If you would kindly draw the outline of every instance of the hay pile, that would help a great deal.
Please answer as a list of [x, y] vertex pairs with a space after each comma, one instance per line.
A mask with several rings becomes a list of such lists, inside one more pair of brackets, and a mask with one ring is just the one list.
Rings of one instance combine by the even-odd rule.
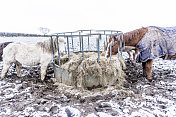
[[[125, 66], [124, 60], [120, 55], [119, 59], [118, 56], [112, 56], [111, 61], [109, 60], [111, 59], [105, 59], [105, 58], [102, 53], [102, 56], [100, 56], [100, 60], [98, 64], [97, 59], [97, 53], [91, 52], [87, 52], [89, 53], [84, 53], [84, 62], [82, 59], [82, 55], [81, 53], [77, 54], [71, 53], [70, 57], [70, 61], [68, 61], [68, 57], [66, 54], [65, 56], [61, 58], [61, 68], [67, 71], [68, 71], [69, 77], [69, 78], [71, 81], [72, 82], [71, 85], [76, 87], [76, 88], [84, 90], [85, 89], [92, 89], [101, 87], [114, 86], [118, 88], [118, 87], [122, 87], [125, 82], [126, 82], [125, 78], [125, 74], [123, 70], [124, 69], [126, 69], [126, 64]], [[56, 64], [58, 63], [58, 59], [56, 57]]]

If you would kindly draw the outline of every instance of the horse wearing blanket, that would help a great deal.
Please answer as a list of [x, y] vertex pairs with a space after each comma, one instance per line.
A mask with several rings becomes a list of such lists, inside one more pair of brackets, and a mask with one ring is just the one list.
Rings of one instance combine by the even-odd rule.
[[[154, 59], [158, 57], [165, 59], [169, 59], [176, 58], [176, 27], [169, 27], [163, 28], [161, 27], [151, 26], [149, 27], [143, 27], [139, 29], [129, 32], [123, 34], [123, 42], [125, 42], [125, 45], [128, 46], [132, 46], [140, 50], [138, 51], [140, 52], [137, 57], [137, 62], [142, 62], [143, 70], [143, 75], [147, 77], [150, 82], [152, 79], [152, 74], [151, 76], [152, 70], [152, 64]], [[111, 43], [112, 45], [112, 54], [116, 54], [118, 53], [117, 48], [119, 47], [119, 43], [114, 39], [114, 42], [111, 41], [109, 44]], [[109, 45], [108, 47], [106, 56], [108, 57], [110, 52]]]
[[[51, 39], [46, 40], [42, 42], [38, 42], [35, 44], [31, 45], [24, 43], [19, 42], [11, 43], [4, 48], [2, 58], [3, 56], [3, 67], [1, 75], [1, 78], [4, 78], [9, 68], [12, 64], [12, 63], [16, 63], [16, 68], [18, 78], [19, 77], [21, 77], [21, 69], [22, 65], [27, 65], [32, 66], [40, 64], [41, 66], [41, 80], [44, 80], [45, 77], [48, 64], [50, 63], [53, 58], [52, 50], [53, 48], [55, 54], [57, 51], [57, 40], [58, 39], [54, 38], [51, 43]], [[63, 46], [64, 42], [63, 40], [59, 40], [59, 45], [62, 46]], [[64, 48], [59, 50], [61, 51], [59, 52], [63, 52], [62, 50], [66, 49]]]

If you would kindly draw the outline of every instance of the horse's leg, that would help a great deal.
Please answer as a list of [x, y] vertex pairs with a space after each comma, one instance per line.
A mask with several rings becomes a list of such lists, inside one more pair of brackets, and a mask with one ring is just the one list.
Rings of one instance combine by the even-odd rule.
[[45, 77], [48, 64], [47, 65], [45, 64], [41, 64], [41, 80], [43, 81]]
[[152, 79], [152, 68], [153, 60], [149, 60], [147, 61], [146, 62], [145, 67], [147, 78], [150, 82]]
[[129, 60], [131, 60], [131, 55], [129, 49], [127, 52], [129, 56]]
[[138, 54], [139, 50], [137, 47], [135, 50], [135, 53], [133, 53], [133, 61], [135, 64], [136, 60], [136, 55]]
[[16, 66], [17, 76], [20, 77], [21, 77], [21, 70], [22, 64], [18, 62], [16, 62]]
[[146, 62], [142, 62], [143, 72], [143, 76], [147, 77], [145, 76], [147, 76], [146, 71]]
[[[45, 60], [41, 60], [41, 80], [43, 81], [45, 77], [48, 65], [51, 59], [46, 57], [46, 58], [43, 59]], [[43, 62], [42, 63], [42, 61], [43, 61]]]
[[3, 63], [3, 68], [1, 74], [1, 78], [5, 78], [4, 77], [6, 74], [8, 70], [12, 64], [13, 63]]

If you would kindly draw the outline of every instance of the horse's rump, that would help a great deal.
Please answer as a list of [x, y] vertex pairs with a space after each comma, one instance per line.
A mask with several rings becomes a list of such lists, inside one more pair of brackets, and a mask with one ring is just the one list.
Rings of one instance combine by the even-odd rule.
[[5, 43], [0, 43], [0, 61], [2, 61], [3, 49], [9, 44], [13, 42], [3, 42]]
[[137, 61], [140, 62], [146, 62], [147, 60], [154, 59], [158, 57], [164, 57], [165, 59], [169, 59], [169, 57], [174, 57], [176, 53], [176, 27], [172, 27], [166, 28], [158, 27], [150, 26], [152, 27], [148, 27], [148, 31], [144, 36], [139, 42], [137, 45], [137, 46], [139, 49], [140, 53], [137, 57]]

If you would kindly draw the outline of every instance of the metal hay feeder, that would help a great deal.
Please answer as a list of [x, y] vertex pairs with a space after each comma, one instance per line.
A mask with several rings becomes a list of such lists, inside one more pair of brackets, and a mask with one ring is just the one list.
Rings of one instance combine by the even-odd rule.
[[[67, 70], [63, 69], [60, 67], [61, 63], [60, 60], [59, 43], [58, 38], [65, 38], [67, 43], [66, 48], [66, 52], [68, 55], [68, 59], [70, 62], [70, 52], [77, 53], [81, 52], [82, 54], [82, 58], [84, 61], [84, 53], [87, 52], [97, 52], [98, 57], [97, 59], [98, 63], [100, 59], [100, 53], [103, 51], [105, 51], [105, 44], [108, 40], [108, 37], [110, 37], [114, 35], [117, 35], [121, 44], [123, 41], [123, 34], [121, 31], [109, 30], [79, 30], [77, 31], [72, 32], [56, 33], [50, 36], [52, 41], [53, 37], [56, 37], [57, 41], [58, 55], [59, 59], [59, 63], [57, 65], [55, 62], [55, 56], [53, 51], [54, 73], [55, 77], [59, 83], [63, 83], [67, 85], [73, 86], [76, 85], [72, 82], [73, 80], [74, 79], [69, 76], [69, 72]], [[96, 42], [94, 41], [94, 47], [92, 50], [90, 40], [96, 40]], [[79, 45], [76, 49], [76, 45], [73, 44], [76, 43], [76, 38], [77, 40], [77, 45]], [[111, 46], [113, 45], [110, 45], [110, 60], [111, 58]], [[122, 37], [120, 40], [120, 36]], [[119, 47], [123, 48], [122, 46]], [[89, 80], [91, 78], [90, 76]], [[84, 42], [87, 41], [86, 43]], [[119, 51], [119, 48], [118, 49]]]

